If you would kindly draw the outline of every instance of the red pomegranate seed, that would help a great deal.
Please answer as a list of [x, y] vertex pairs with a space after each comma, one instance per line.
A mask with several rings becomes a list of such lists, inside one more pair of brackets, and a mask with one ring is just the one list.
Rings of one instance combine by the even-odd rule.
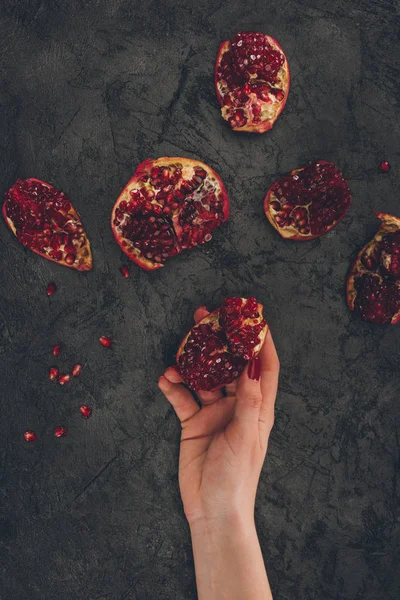
[[119, 269], [124, 278], [129, 278], [129, 271], [128, 267], [124, 265], [125, 266], [121, 266], [120, 269]]
[[49, 370], [49, 379], [53, 381], [54, 380], [58, 377], [59, 373], [59, 369], [56, 367], [51, 367]]
[[381, 161], [380, 168], [381, 172], [387, 173], [390, 171], [391, 167], [390, 163], [387, 161], [383, 161], [382, 163]]
[[33, 442], [37, 441], [38, 438], [35, 432], [31, 431], [25, 431], [23, 435], [24, 435], [24, 439], [28, 442]]
[[81, 364], [75, 364], [72, 370], [72, 375], [75, 377], [79, 376], [83, 368]]
[[109, 348], [111, 347], [112, 343], [112, 339], [106, 336], [101, 336], [99, 339], [100, 344], [104, 347]]
[[63, 386], [64, 385], [70, 381], [71, 377], [71, 375], [69, 374], [63, 374], [65, 375], [60, 375], [58, 379], [58, 383]]
[[80, 407], [80, 411], [82, 415], [85, 419], [87, 419], [91, 416], [92, 412], [92, 408], [91, 408], [86, 405], [81, 405]]
[[64, 426], [57, 426], [54, 431], [54, 435], [58, 438], [65, 437], [67, 434], [67, 428]]
[[57, 357], [58, 356], [59, 356], [61, 349], [61, 344], [59, 344], [55, 346], [52, 351], [53, 356]]
[[47, 294], [48, 296], [52, 296], [55, 292], [57, 288], [55, 283], [54, 282], [50, 282], [47, 287]]

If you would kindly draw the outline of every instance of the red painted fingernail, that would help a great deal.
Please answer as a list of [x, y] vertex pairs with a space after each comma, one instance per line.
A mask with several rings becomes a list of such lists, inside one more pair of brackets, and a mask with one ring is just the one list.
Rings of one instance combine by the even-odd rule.
[[259, 381], [261, 373], [261, 363], [260, 358], [256, 357], [249, 362], [248, 369], [248, 377], [253, 380], [255, 381]]

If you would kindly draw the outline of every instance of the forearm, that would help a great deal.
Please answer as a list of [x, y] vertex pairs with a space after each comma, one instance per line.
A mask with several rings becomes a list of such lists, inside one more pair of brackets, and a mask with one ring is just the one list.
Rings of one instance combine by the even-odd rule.
[[202, 521], [191, 525], [191, 532], [199, 600], [273, 600], [255, 527], [253, 520], [244, 522], [238, 517], [232, 519], [228, 522], [220, 520]]

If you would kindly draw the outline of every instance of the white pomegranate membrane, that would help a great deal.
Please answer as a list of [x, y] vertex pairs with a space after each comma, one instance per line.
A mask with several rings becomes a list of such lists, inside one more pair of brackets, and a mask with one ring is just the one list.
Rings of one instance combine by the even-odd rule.
[[316, 161], [281, 178], [272, 185], [265, 198], [265, 212], [268, 219], [282, 237], [298, 240], [312, 239], [319, 237], [336, 226], [346, 213], [350, 205], [352, 197], [346, 180], [334, 164], [324, 161]]
[[155, 269], [163, 266], [167, 258], [211, 240], [214, 232], [228, 217], [228, 198], [221, 180], [211, 168], [197, 161], [181, 158], [162, 158], [155, 161], [147, 160], [139, 166], [135, 175], [123, 191], [113, 210], [112, 223], [114, 234], [123, 251], [133, 260], [146, 269]]
[[238, 297], [233, 297], [226, 299], [220, 308], [214, 311], [204, 319], [193, 327], [183, 341], [177, 353], [177, 365], [184, 381], [193, 391], [211, 391], [230, 383], [241, 374], [245, 367], [246, 363], [257, 355], [263, 343], [268, 327], [262, 315], [262, 305], [253, 297], [246, 299]]
[[6, 222], [17, 238], [20, 243], [48, 259], [78, 270], [90, 270], [92, 266], [92, 259], [89, 242], [79, 217], [67, 196], [62, 192], [50, 185], [35, 179], [22, 180], [18, 179], [6, 193], [3, 211]]
[[400, 318], [400, 220], [390, 215], [377, 214], [382, 221], [382, 225], [374, 237], [359, 253], [352, 267], [348, 280], [347, 289], [348, 303], [350, 308], [358, 313], [364, 321], [379, 324], [395, 324]]
[[278, 43], [270, 37], [258, 32], [240, 32], [229, 42], [221, 44], [217, 59], [215, 74], [215, 81], [217, 96], [221, 106], [222, 116], [234, 130], [256, 131], [261, 132], [270, 129], [283, 108], [288, 94], [289, 84], [289, 70], [286, 58]]

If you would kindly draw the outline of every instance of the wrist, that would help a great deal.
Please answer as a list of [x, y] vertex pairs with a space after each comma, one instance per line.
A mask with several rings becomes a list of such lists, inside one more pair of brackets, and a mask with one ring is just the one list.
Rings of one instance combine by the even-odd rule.
[[215, 539], [227, 537], [231, 538], [241, 538], [246, 537], [255, 533], [255, 524], [253, 515], [248, 515], [238, 512], [214, 516], [204, 516], [188, 520], [192, 538], [193, 540], [206, 537]]

